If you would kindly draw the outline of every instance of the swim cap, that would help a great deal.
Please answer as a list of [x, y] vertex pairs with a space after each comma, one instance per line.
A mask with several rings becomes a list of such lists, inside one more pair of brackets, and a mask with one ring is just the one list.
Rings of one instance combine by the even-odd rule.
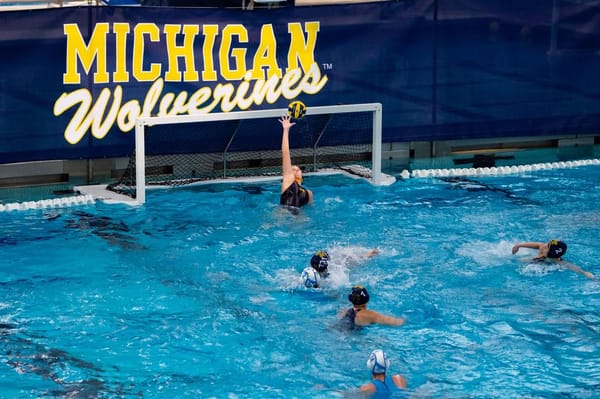
[[387, 367], [388, 369], [390, 365], [390, 361], [383, 350], [375, 349], [370, 355], [367, 361], [367, 366], [373, 374], [382, 374], [386, 373]]
[[310, 288], [318, 288], [319, 286], [319, 281], [320, 279], [319, 274], [314, 268], [310, 267], [307, 267], [302, 271], [301, 278], [305, 287]]
[[360, 286], [354, 286], [352, 289], [351, 294], [348, 295], [348, 298], [351, 303], [355, 305], [361, 305], [366, 304], [369, 300], [370, 299], [369, 295], [367, 291], [364, 287]]
[[323, 250], [320, 250], [313, 255], [310, 262], [311, 266], [321, 273], [327, 271], [328, 265], [329, 256], [327, 252]]
[[548, 245], [549, 247], [547, 257], [550, 258], [560, 258], [560, 257], [564, 256], [567, 250], [567, 245], [563, 241], [555, 240], [551, 240]]

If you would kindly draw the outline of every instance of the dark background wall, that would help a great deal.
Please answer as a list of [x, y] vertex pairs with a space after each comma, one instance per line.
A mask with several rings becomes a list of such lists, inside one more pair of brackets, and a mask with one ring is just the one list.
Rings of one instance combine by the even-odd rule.
[[[64, 137], [65, 128], [73, 116], [72, 110], [56, 117], [53, 112], [54, 103], [61, 94], [83, 87], [97, 97], [103, 88], [114, 89], [115, 84], [96, 84], [85, 73], [80, 86], [64, 85], [61, 77], [65, 71], [66, 39], [62, 29], [65, 23], [77, 23], [87, 40], [97, 22], [114, 22], [170, 24], [243, 24], [251, 34], [248, 53], [258, 45], [252, 41], [263, 24], [271, 23], [277, 33], [278, 48], [287, 48], [287, 22], [320, 21], [315, 57], [329, 81], [320, 93], [300, 96], [307, 106], [375, 102], [383, 103], [383, 133], [385, 142], [397, 142], [571, 134], [597, 134], [600, 126], [600, 1], [532, 0], [412, 0], [401, 1], [329, 6], [258, 8], [252, 11], [232, 8], [101, 7], [65, 8], [0, 12], [0, 163], [55, 159], [79, 159], [128, 156], [132, 148], [133, 132], [122, 132], [115, 125], [104, 138], [93, 137], [89, 132], [77, 144], [69, 144]], [[121, 84], [125, 101], [137, 98], [143, 100], [150, 84], [133, 82]], [[199, 82], [171, 84], [169, 89], [175, 93], [224, 82]], [[290, 100], [282, 97], [272, 104], [254, 105], [252, 109], [285, 107]], [[257, 130], [250, 147], [264, 139], [271, 131]], [[114, 63], [114, 54], [109, 51], [109, 65]], [[283, 65], [285, 56], [278, 54]]]

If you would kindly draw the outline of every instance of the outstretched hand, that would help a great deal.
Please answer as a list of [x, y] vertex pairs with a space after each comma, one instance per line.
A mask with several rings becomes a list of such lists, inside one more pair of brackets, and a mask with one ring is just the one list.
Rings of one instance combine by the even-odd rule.
[[369, 258], [374, 256], [380, 253], [380, 250], [377, 248], [376, 248], [372, 250], [367, 253], [366, 256], [369, 257]]
[[291, 118], [290, 115], [283, 115], [279, 120], [283, 128], [284, 129], [288, 129], [297, 123], [294, 122], [291, 122]]

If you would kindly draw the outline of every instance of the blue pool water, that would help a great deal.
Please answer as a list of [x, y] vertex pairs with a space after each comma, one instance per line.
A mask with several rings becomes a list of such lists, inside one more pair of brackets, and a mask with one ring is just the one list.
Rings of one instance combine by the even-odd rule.
[[[355, 398], [354, 390], [370, 379], [365, 363], [371, 350], [382, 347], [392, 360], [391, 371], [406, 376], [410, 395], [419, 398], [506, 398], [597, 397], [600, 393], [600, 282], [573, 272], [526, 261], [535, 254], [527, 249], [511, 255], [513, 243], [561, 238], [569, 244], [566, 259], [599, 276], [600, 166], [587, 166], [569, 169], [545, 170], [500, 177], [406, 179], [384, 188], [342, 176], [311, 176], [304, 181], [316, 194], [315, 204], [295, 216], [277, 206], [279, 183], [210, 185], [148, 192], [147, 204], [140, 208], [99, 203], [58, 209], [40, 209], [0, 213], [0, 398]], [[403, 327], [372, 326], [354, 333], [337, 328], [337, 312], [350, 306], [346, 296], [352, 284], [365, 285], [371, 294], [370, 309], [407, 318]], [[297, 279], [315, 250], [329, 249], [331, 275], [322, 291], [306, 291]], [[377, 246], [382, 253], [366, 261], [359, 255]]]

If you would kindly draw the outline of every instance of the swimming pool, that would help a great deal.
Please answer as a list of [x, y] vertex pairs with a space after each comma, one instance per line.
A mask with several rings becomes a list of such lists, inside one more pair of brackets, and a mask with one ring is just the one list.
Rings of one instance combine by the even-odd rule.
[[[95, 204], [0, 213], [0, 333], [0, 398], [76, 397], [81, 398], [315, 398], [352, 397], [351, 391], [370, 379], [365, 363], [370, 350], [382, 347], [392, 360], [391, 371], [405, 375], [412, 396], [429, 398], [498, 397], [592, 397], [600, 393], [600, 281], [588, 279], [579, 274], [525, 261], [534, 251], [510, 255], [514, 242], [562, 238], [570, 245], [566, 259], [599, 276], [600, 166], [585, 166], [567, 169], [529, 171], [505, 176], [437, 177], [403, 179], [385, 188], [341, 176], [310, 176], [305, 183], [316, 193], [316, 203], [295, 216], [277, 206], [279, 183], [207, 185], [149, 192], [145, 207]], [[398, 328], [374, 326], [352, 333], [336, 327], [337, 312], [350, 306], [346, 298], [351, 284], [364, 284], [372, 295], [368, 308], [407, 318], [404, 326]], [[329, 249], [331, 275], [323, 291], [306, 291], [297, 278], [315, 250]], [[376, 246], [382, 253], [366, 261], [358, 255]]]

